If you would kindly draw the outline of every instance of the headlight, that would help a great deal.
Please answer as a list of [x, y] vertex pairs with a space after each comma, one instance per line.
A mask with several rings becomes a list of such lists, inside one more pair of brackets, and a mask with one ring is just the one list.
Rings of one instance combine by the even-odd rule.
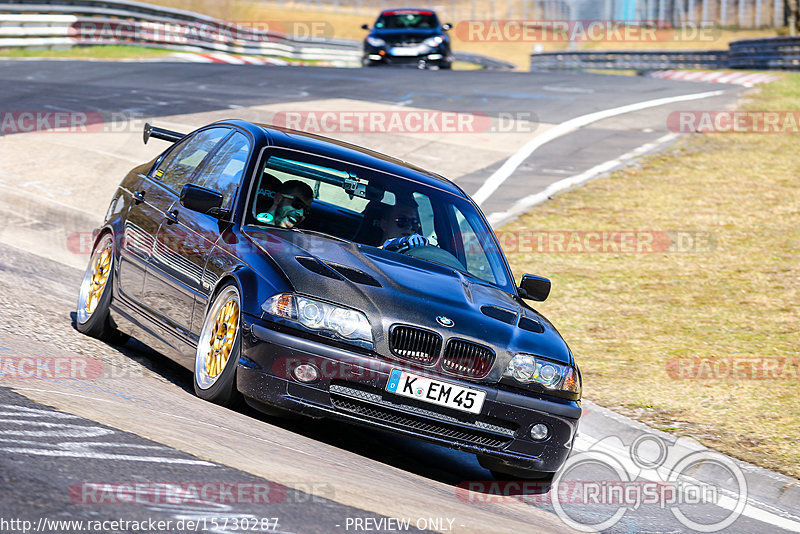
[[439, 36], [434, 36], [428, 38], [423, 41], [424, 42], [422, 43], [431, 48], [435, 48], [439, 46], [444, 40], [443, 37]]
[[310, 330], [317, 331], [322, 334], [331, 334], [349, 340], [365, 341], [371, 344], [373, 342], [371, 326], [366, 316], [362, 312], [334, 305], [314, 299], [288, 293], [274, 295], [262, 304], [262, 310], [271, 315], [297, 323]]
[[386, 45], [386, 42], [382, 39], [377, 37], [371, 36], [367, 36], [366, 40], [369, 45], [375, 47], [382, 47]]
[[514, 355], [505, 370], [504, 376], [512, 378], [521, 384], [538, 384], [547, 389], [577, 394], [581, 393], [580, 381], [577, 372], [573, 367], [553, 362], [528, 354], [520, 354]]

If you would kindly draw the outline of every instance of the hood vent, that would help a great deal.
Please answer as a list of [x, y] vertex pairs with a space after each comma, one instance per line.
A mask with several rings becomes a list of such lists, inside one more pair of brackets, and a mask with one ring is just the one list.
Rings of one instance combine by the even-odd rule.
[[314, 258], [310, 257], [296, 256], [296, 260], [305, 268], [317, 274], [338, 280], [343, 280], [343, 278], [335, 271], [326, 265], [318, 261]]
[[327, 262], [326, 265], [354, 283], [378, 287], [382, 287], [378, 281], [368, 274], [357, 269], [343, 265]]
[[537, 333], [544, 333], [544, 327], [539, 321], [523, 316], [520, 320], [519, 325], [518, 325], [521, 329]]
[[516, 320], [517, 315], [514, 311], [490, 305], [485, 305], [481, 307], [482, 314], [508, 324], [514, 324]]

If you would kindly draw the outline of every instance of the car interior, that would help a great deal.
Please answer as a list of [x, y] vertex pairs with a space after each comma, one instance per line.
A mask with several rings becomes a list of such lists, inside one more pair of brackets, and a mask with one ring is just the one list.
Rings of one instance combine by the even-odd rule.
[[287, 180], [299, 180], [309, 185], [315, 195], [306, 217], [294, 228], [327, 234], [342, 239], [379, 248], [386, 239], [380, 222], [402, 197], [417, 205], [422, 234], [429, 240], [429, 246], [415, 247], [405, 253], [410, 256], [455, 268], [489, 282], [495, 283], [495, 276], [477, 234], [460, 211], [419, 191], [403, 190], [390, 191], [381, 186], [385, 183], [377, 179], [369, 180], [356, 175], [351, 171], [344, 171], [303, 161], [270, 156], [263, 166], [255, 192], [255, 197], [248, 207], [246, 224], [271, 226], [257, 219], [258, 214], [268, 211], [272, 205], [274, 195]]

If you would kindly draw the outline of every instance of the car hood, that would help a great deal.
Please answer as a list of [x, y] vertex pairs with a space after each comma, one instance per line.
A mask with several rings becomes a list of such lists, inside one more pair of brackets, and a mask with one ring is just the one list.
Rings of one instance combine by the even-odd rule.
[[[512, 295], [496, 287], [479, 282], [454, 269], [401, 254], [309, 232], [274, 229], [248, 229], [246, 233], [263, 252], [269, 255], [285, 273], [296, 292], [363, 311], [372, 323], [376, 352], [389, 355], [388, 340], [389, 328], [395, 324], [412, 325], [439, 332], [446, 343], [449, 338], [456, 337], [490, 346], [497, 354], [494, 366], [485, 381], [497, 381], [515, 352], [528, 352], [566, 363], [572, 364], [572, 357], [568, 347], [553, 325], [539, 313], [518, 303]], [[446, 329], [437, 322], [437, 316], [444, 316], [454, 321], [454, 326]], [[528, 319], [522, 322], [528, 329], [518, 327], [521, 316]], [[503, 318], [494, 318], [487, 313]]]
[[370, 35], [374, 37], [378, 37], [384, 40], [388, 43], [420, 43], [430, 37], [441, 35], [445, 37], [441, 32], [435, 29], [373, 29]]

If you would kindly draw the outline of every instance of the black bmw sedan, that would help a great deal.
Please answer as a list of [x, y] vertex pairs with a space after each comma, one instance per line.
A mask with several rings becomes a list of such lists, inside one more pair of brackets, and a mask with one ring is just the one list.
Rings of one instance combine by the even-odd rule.
[[525, 301], [546, 299], [551, 288], [548, 279], [525, 274], [517, 286], [496, 238], [477, 206], [457, 185], [440, 176], [379, 153], [315, 135], [242, 121], [221, 121], [186, 135], [146, 125], [145, 136], [170, 141], [158, 158], [134, 168], [121, 183], [94, 238], [93, 250], [81, 288], [77, 308], [77, 329], [89, 335], [117, 341], [131, 334], [193, 371], [195, 392], [205, 400], [231, 406], [243, 401], [267, 413], [291, 412], [377, 428], [477, 454], [481, 464], [494, 472], [530, 478], [550, 477], [568, 458], [581, 414], [581, 375], [570, 349], [551, 323]]
[[371, 29], [365, 24], [362, 28], [370, 31], [364, 41], [364, 52], [362, 62], [364, 66], [385, 65], [412, 65], [420, 67], [436, 67], [444, 69], [450, 69], [453, 61], [449, 37], [445, 32], [451, 28], [451, 24], [441, 24], [436, 14], [432, 10], [409, 9], [392, 9], [382, 11]]

